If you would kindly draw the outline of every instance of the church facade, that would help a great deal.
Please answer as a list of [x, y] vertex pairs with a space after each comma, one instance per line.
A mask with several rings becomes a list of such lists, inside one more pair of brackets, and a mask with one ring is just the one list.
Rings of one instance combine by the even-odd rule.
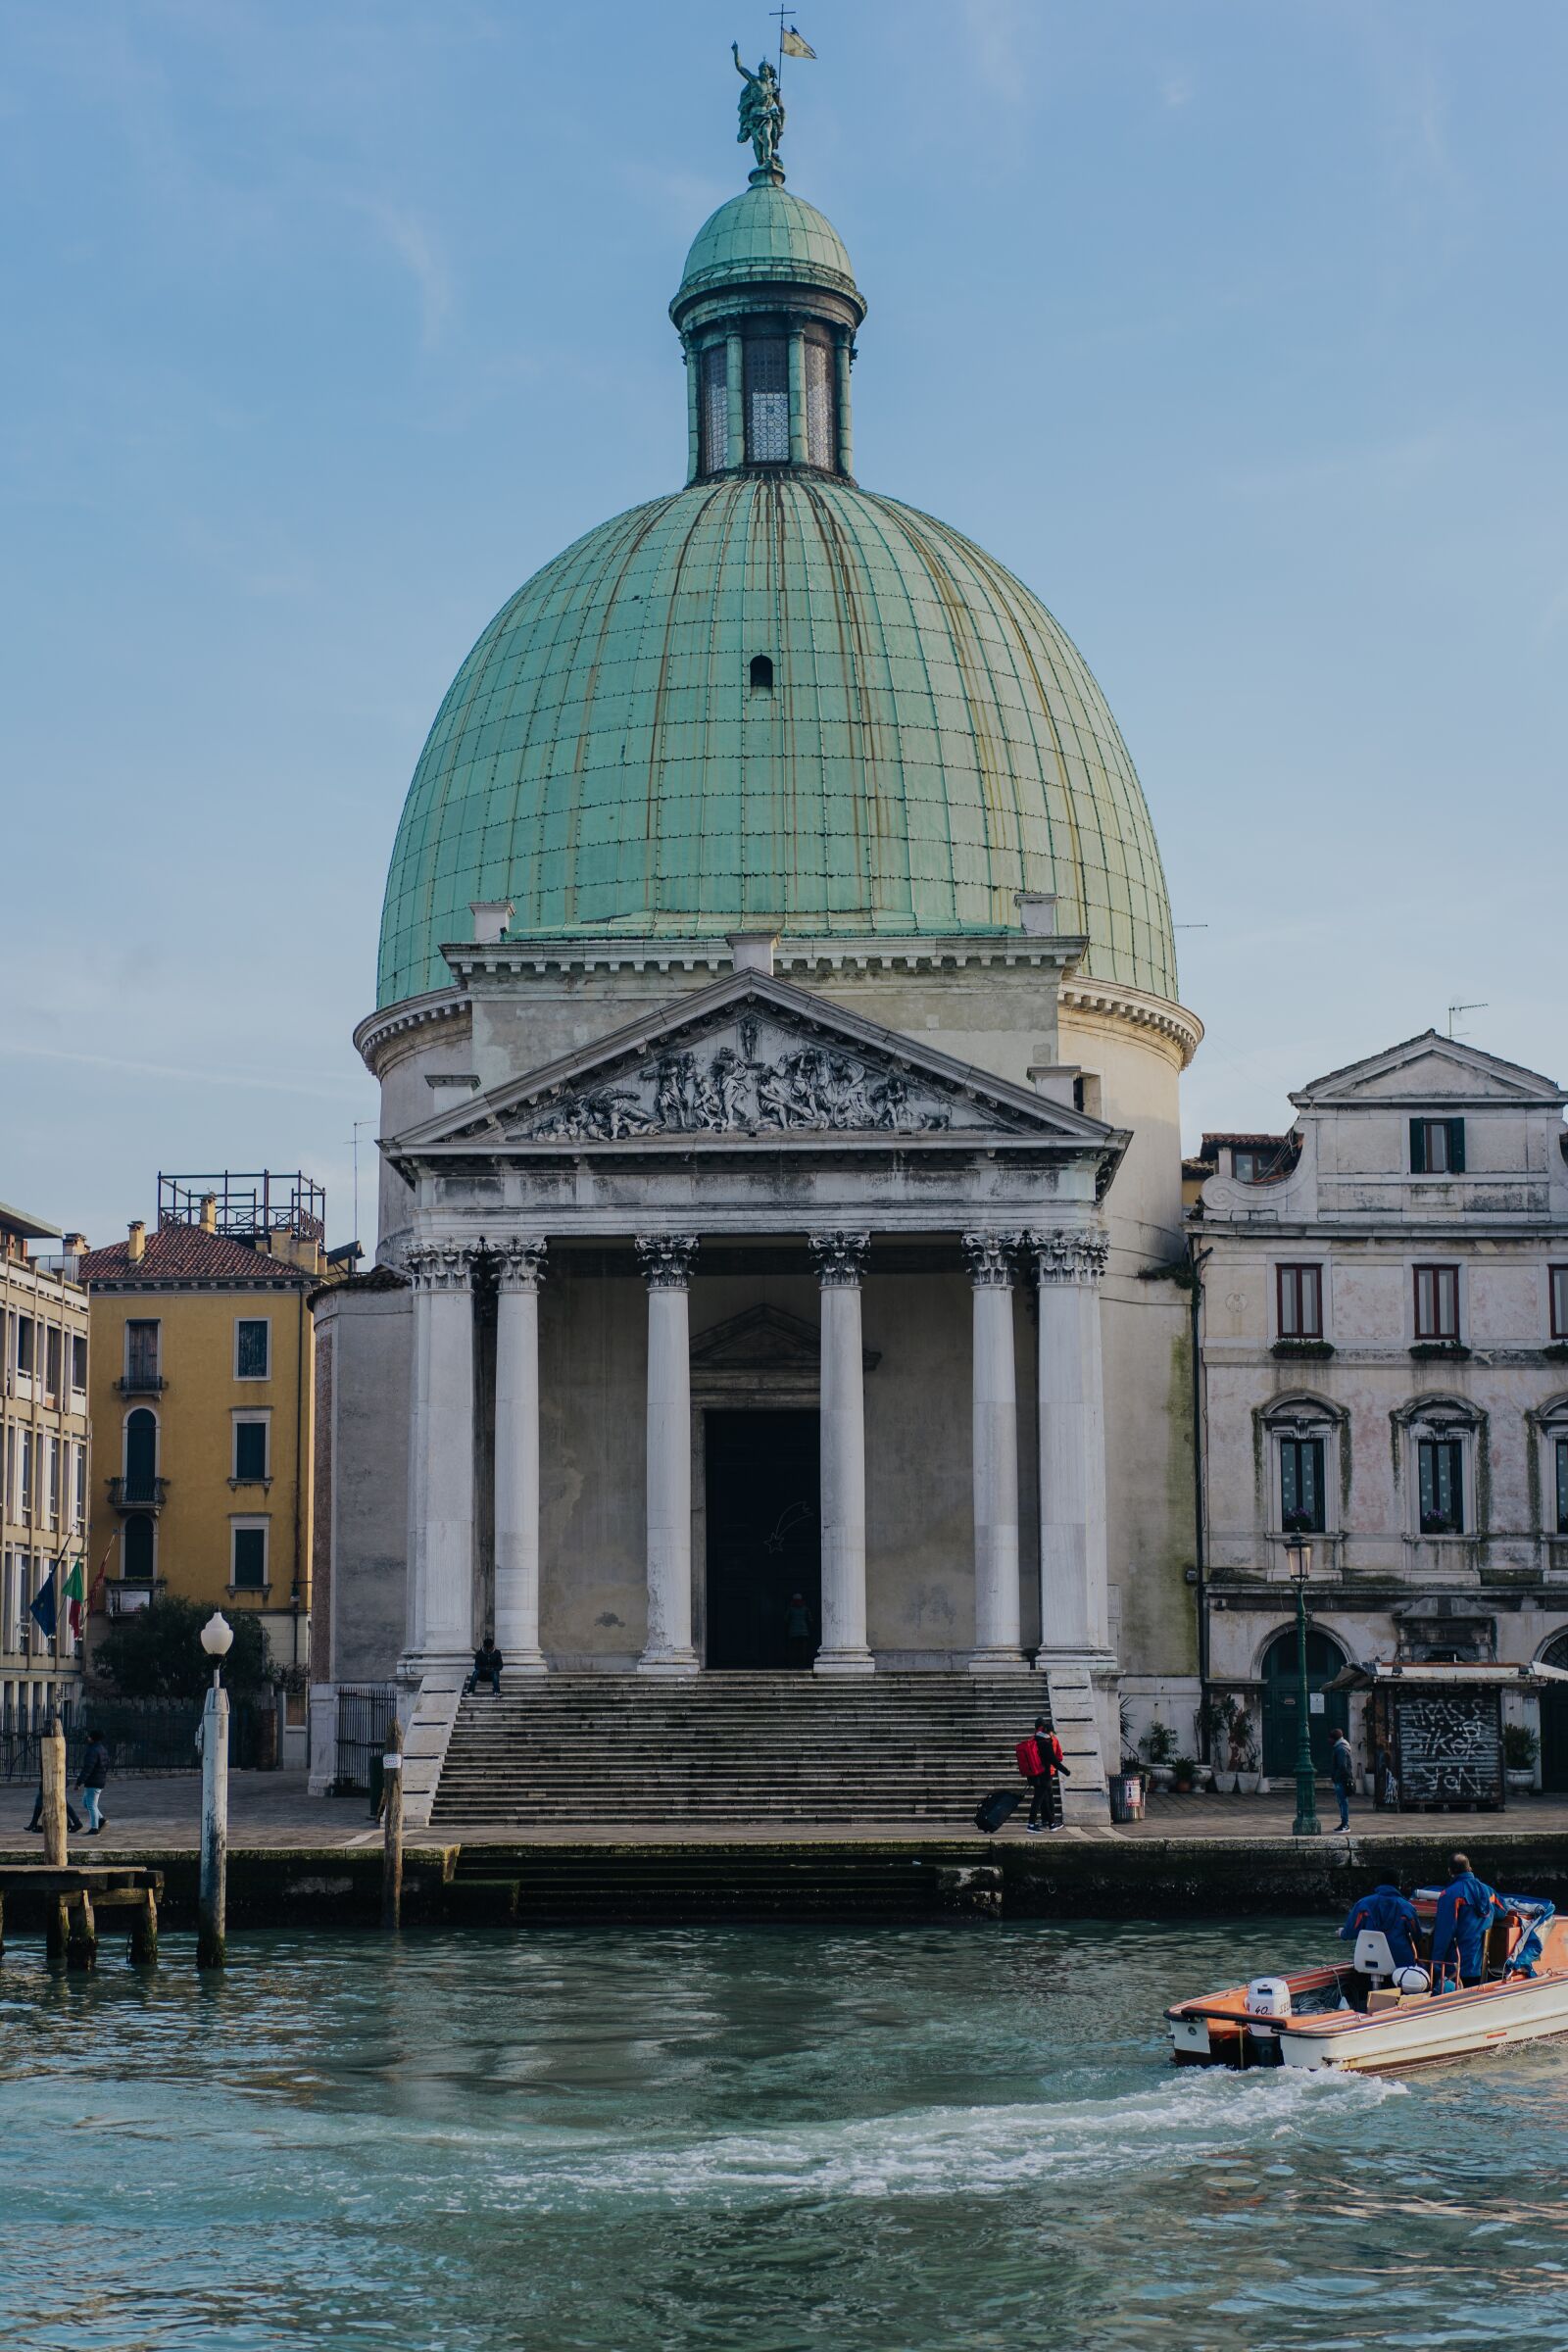
[[1118, 1703], [1196, 1698], [1191, 1349], [1177, 1089], [1202, 1029], [1178, 999], [1170, 914], [1152, 826], [1128, 752], [1083, 658], [1030, 590], [956, 531], [855, 480], [851, 374], [864, 302], [837, 233], [765, 161], [696, 237], [671, 312], [687, 367], [687, 484], [594, 530], [524, 585], [481, 637], [442, 705], [410, 790], [388, 878], [376, 1006], [355, 1039], [382, 1093], [378, 1268], [318, 1298], [316, 1682], [321, 1710], [339, 1686], [397, 1677], [411, 1718], [408, 1803], [422, 1818], [474, 1641], [493, 1628], [509, 1675], [932, 1671], [1047, 1679], [1085, 1818], [1104, 1817], [1103, 1773], [1119, 1755]]

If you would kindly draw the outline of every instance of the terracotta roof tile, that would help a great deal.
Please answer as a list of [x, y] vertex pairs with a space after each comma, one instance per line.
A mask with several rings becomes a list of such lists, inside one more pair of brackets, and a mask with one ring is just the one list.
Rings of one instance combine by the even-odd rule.
[[227, 1236], [210, 1233], [199, 1227], [180, 1224], [148, 1232], [142, 1257], [132, 1264], [126, 1241], [86, 1252], [77, 1278], [85, 1284], [114, 1282], [149, 1285], [217, 1282], [232, 1285], [297, 1287], [317, 1282], [318, 1275]]

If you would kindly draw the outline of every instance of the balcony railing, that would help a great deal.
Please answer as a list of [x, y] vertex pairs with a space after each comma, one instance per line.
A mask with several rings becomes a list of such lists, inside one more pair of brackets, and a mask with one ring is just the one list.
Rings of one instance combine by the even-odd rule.
[[116, 1390], [125, 1394], [146, 1394], [163, 1392], [167, 1384], [164, 1379], [155, 1369], [133, 1368], [113, 1383]]
[[168, 1481], [162, 1476], [139, 1476], [131, 1478], [115, 1477], [109, 1480], [109, 1498], [112, 1507], [118, 1510], [156, 1509], [166, 1501]]

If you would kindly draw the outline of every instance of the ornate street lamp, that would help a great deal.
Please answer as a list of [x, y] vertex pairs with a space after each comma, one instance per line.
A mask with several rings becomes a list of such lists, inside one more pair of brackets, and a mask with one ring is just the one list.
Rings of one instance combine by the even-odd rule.
[[1312, 1545], [1298, 1542], [1287, 1544], [1285, 1554], [1288, 1570], [1296, 1588], [1297, 1603], [1298, 1705], [1298, 1737], [1296, 1768], [1297, 1808], [1292, 1835], [1309, 1837], [1321, 1834], [1315, 1806], [1315, 1773], [1310, 1749], [1309, 1705], [1306, 1658], [1306, 1588], [1311, 1569]]

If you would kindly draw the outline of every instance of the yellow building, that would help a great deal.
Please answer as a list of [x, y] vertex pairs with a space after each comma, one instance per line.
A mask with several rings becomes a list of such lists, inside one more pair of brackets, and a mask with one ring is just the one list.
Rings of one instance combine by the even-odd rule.
[[307, 1299], [324, 1274], [320, 1192], [300, 1177], [208, 1179], [160, 1178], [159, 1224], [130, 1223], [126, 1241], [88, 1252], [80, 1265], [90, 1314], [90, 1414], [95, 1440], [90, 1556], [108, 1567], [90, 1600], [111, 1618], [144, 1606], [159, 1592], [263, 1617], [272, 1663], [285, 1669], [306, 1665], [311, 1589], [311, 1494], [315, 1336]]

